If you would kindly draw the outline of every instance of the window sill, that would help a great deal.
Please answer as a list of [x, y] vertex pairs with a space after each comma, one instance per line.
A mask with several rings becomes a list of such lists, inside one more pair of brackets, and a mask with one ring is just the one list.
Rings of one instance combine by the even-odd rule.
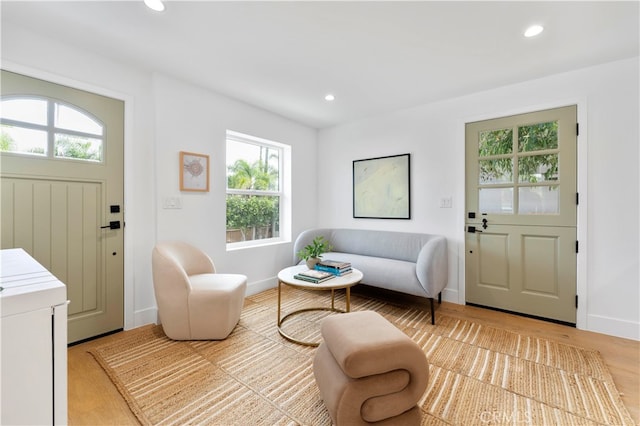
[[278, 245], [291, 243], [291, 240], [286, 240], [282, 238], [269, 238], [271, 239], [266, 239], [246, 241], [241, 242], [229, 243], [226, 244], [226, 251], [228, 252], [261, 247]]

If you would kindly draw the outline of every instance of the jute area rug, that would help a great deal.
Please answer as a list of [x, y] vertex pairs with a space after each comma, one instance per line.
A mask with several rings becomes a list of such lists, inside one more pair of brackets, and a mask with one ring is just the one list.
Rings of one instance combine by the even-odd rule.
[[[222, 341], [171, 341], [164, 334], [161, 327], [150, 325], [125, 333], [121, 339], [93, 349], [92, 353], [119, 390], [141, 423], [145, 425], [173, 425], [196, 424], [229, 425], [330, 425], [331, 421], [318, 392], [312, 372], [312, 359], [316, 349], [288, 342], [278, 334], [276, 326], [277, 291], [273, 289], [247, 298], [240, 322], [229, 337]], [[352, 294], [352, 310], [375, 310], [398, 327], [423, 348], [430, 362], [430, 378], [428, 388], [419, 403], [423, 425], [630, 425], [634, 423], [620, 398], [611, 376], [598, 352], [543, 339], [514, 333], [438, 314], [435, 326], [431, 325], [429, 312]], [[330, 293], [305, 291], [285, 288], [283, 292], [283, 312], [314, 306], [328, 306]], [[284, 324], [288, 333], [304, 339], [320, 339], [317, 323], [327, 312], [309, 312], [292, 318]], [[336, 294], [338, 306], [344, 306], [344, 296]]]

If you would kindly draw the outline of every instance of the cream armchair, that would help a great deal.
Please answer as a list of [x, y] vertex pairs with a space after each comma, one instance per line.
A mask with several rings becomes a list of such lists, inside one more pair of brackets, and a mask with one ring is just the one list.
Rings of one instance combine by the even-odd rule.
[[152, 254], [152, 264], [154, 289], [159, 315], [165, 334], [170, 338], [176, 340], [217, 340], [226, 338], [238, 323], [243, 305], [246, 288], [247, 277], [239, 274], [216, 274], [214, 264], [210, 257], [197, 248], [183, 242], [161, 242], [156, 245]]

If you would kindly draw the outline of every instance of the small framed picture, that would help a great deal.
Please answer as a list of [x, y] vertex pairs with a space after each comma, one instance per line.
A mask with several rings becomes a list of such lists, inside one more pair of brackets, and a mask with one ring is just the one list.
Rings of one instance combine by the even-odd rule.
[[182, 191], [209, 192], [209, 156], [207, 155], [181, 151], [180, 154], [180, 190]]

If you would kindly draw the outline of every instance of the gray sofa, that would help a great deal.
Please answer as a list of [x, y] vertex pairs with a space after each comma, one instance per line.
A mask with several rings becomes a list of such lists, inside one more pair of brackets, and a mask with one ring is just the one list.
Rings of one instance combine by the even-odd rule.
[[448, 276], [447, 241], [445, 236], [415, 233], [355, 229], [323, 228], [304, 230], [297, 238], [293, 247], [294, 264], [301, 263], [296, 253], [312, 242], [315, 237], [322, 236], [329, 241], [333, 247], [332, 251], [323, 254], [322, 258], [350, 262], [353, 267], [363, 272], [363, 284], [430, 299], [432, 325], [435, 324], [434, 301], [436, 295], [441, 302], [441, 291], [447, 286]]

